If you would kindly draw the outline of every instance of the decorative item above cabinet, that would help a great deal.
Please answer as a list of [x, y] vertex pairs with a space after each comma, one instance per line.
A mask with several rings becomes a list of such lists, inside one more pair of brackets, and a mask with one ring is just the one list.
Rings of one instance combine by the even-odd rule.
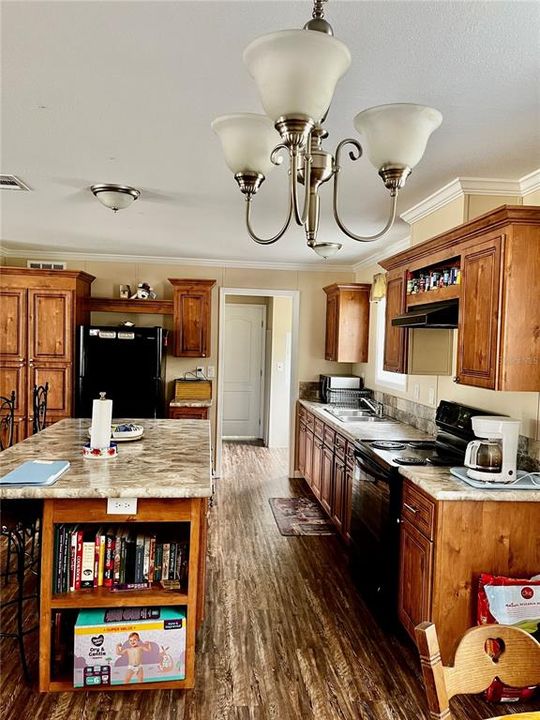
[[211, 292], [217, 280], [197, 279], [173, 279], [168, 280], [173, 286], [173, 355], [180, 357], [209, 357], [211, 349]]
[[[457, 367], [455, 381], [467, 385], [503, 391], [540, 391], [540, 222], [540, 207], [504, 205], [469, 222], [380, 262], [388, 272], [384, 369], [395, 372], [407, 372], [408, 329], [392, 326], [392, 319], [412, 308], [443, 300], [457, 299], [459, 303]], [[427, 277], [431, 288], [426, 289]]]
[[322, 288], [327, 295], [325, 353], [325, 360], [350, 363], [367, 362], [368, 356], [369, 321], [369, 299], [371, 284], [335, 284]]

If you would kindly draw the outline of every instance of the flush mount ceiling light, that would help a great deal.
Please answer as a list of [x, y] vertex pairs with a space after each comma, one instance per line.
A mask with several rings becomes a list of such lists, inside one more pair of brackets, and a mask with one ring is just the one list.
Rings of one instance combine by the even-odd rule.
[[95, 197], [106, 207], [112, 210], [116, 213], [118, 210], [126, 208], [139, 198], [140, 191], [132, 187], [123, 185], [113, 184], [93, 184], [90, 188]]
[[[334, 156], [323, 149], [323, 140], [329, 135], [322, 125], [326, 118], [337, 83], [349, 67], [352, 58], [346, 45], [333, 37], [333, 30], [324, 17], [323, 5], [326, 0], [314, 0], [313, 17], [303, 28], [276, 32], [255, 39], [244, 51], [243, 59], [256, 83], [266, 115], [243, 113], [222, 116], [213, 121], [212, 128], [220, 138], [226, 162], [246, 199], [246, 224], [249, 235], [258, 244], [272, 244], [284, 235], [293, 217], [297, 224], [304, 227], [307, 245], [324, 258], [332, 255], [342, 247], [339, 243], [317, 243], [320, 211], [319, 187], [330, 179], [334, 180], [333, 205], [334, 218], [341, 231], [354, 240], [365, 242], [376, 240], [388, 232], [395, 221], [398, 194], [412, 170], [422, 158], [430, 135], [443, 122], [439, 110], [419, 105], [402, 103], [370, 108], [356, 115], [354, 124], [358, 132], [364, 136], [368, 158], [378, 171], [391, 198], [389, 219], [382, 231], [370, 236], [360, 236], [349, 230], [339, 217], [339, 178], [341, 155], [344, 147], [350, 144], [349, 157], [353, 162], [361, 157], [363, 150], [358, 140], [349, 138], [338, 143]], [[256, 236], [251, 223], [251, 204], [267, 173], [282, 161], [281, 150], [289, 154], [289, 201], [285, 223], [275, 236], [265, 239]], [[305, 185], [302, 205], [298, 184]]]

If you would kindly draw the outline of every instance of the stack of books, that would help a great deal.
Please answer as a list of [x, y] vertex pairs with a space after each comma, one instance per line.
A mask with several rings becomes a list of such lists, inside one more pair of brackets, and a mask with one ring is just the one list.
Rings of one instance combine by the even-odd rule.
[[76, 525], [56, 525], [54, 536], [53, 592], [58, 594], [83, 589], [105, 587], [113, 591], [151, 588], [152, 584], [160, 582], [163, 587], [178, 589], [186, 585], [188, 565], [188, 542], [158, 542], [155, 535], [135, 533], [133, 528], [120, 526], [107, 528], [101, 527], [90, 529], [86, 526]]

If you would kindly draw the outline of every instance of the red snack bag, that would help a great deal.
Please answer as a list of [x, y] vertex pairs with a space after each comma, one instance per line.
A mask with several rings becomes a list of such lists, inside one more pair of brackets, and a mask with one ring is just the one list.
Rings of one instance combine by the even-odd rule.
[[[535, 576], [529, 580], [482, 574], [479, 581], [477, 618], [478, 624], [487, 624], [496, 623], [515, 626], [525, 630], [533, 635], [536, 639], [540, 640], [540, 576]], [[485, 693], [486, 700], [493, 702], [517, 702], [530, 699], [536, 694], [537, 686], [531, 686], [524, 688], [514, 688], [505, 685], [496, 677]], [[492, 640], [494, 647], [490, 648], [490, 653], [497, 654], [500, 650], [497, 641]]]

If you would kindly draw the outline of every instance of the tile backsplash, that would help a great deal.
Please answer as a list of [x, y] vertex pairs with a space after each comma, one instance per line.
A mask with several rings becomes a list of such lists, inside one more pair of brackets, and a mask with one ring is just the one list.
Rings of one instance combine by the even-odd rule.
[[[376, 400], [383, 403], [385, 414], [395, 419], [413, 426], [434, 436], [437, 431], [435, 419], [436, 408], [434, 408], [389, 394], [378, 391], [374, 391], [373, 395]], [[520, 436], [518, 447], [518, 469], [530, 471], [540, 471], [540, 442], [524, 436]]]
[[299, 381], [299, 398], [305, 400], [316, 402], [320, 401], [320, 382], [313, 382]]

